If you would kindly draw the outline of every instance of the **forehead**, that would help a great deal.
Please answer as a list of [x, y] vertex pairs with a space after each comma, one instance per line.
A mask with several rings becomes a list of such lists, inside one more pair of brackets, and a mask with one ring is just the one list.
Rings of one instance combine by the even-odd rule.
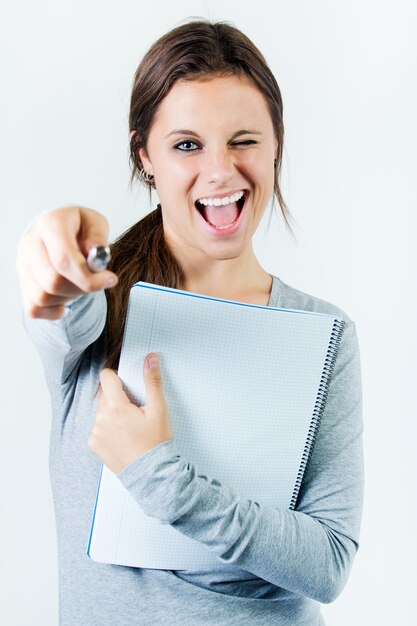
[[198, 80], [180, 80], [176, 82], [159, 106], [153, 122], [153, 128], [160, 127], [162, 132], [171, 128], [209, 128], [213, 126], [217, 128], [249, 128], [255, 125], [267, 132], [272, 129], [272, 120], [265, 96], [250, 81], [234, 76], [229, 76]]

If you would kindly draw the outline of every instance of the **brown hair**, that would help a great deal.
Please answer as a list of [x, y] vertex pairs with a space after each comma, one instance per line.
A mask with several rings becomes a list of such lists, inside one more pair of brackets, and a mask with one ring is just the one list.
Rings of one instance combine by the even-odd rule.
[[[159, 105], [177, 80], [200, 80], [218, 76], [236, 75], [251, 81], [265, 97], [269, 108], [278, 145], [275, 169], [274, 194], [280, 206], [287, 228], [291, 231], [288, 219], [290, 213], [282, 197], [279, 184], [283, 146], [283, 107], [279, 87], [263, 56], [249, 38], [236, 28], [224, 22], [213, 23], [199, 19], [180, 25], [164, 35], [153, 44], [139, 65], [134, 77], [129, 116], [131, 173], [130, 184], [137, 178], [147, 186], [150, 195], [155, 186], [152, 178], [145, 177], [138, 150], [146, 146], [152, 123]], [[168, 247], [164, 238], [161, 208], [159, 204], [156, 209], [135, 224], [118, 238], [111, 246], [112, 258], [109, 268], [118, 274], [119, 280], [117, 286], [106, 292], [108, 305], [106, 325], [107, 367], [117, 369], [120, 353], [130, 288], [140, 280], [176, 288], [182, 280], [182, 270]]]

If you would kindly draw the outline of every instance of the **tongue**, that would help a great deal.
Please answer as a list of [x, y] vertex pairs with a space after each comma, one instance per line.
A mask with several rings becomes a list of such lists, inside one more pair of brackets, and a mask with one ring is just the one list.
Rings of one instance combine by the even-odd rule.
[[237, 203], [234, 202], [227, 205], [221, 206], [205, 206], [203, 211], [205, 219], [215, 226], [217, 227], [229, 225], [236, 220], [239, 214]]

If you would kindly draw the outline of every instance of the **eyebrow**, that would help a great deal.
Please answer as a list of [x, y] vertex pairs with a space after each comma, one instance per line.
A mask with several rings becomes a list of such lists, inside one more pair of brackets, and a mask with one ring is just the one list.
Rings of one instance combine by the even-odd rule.
[[[196, 132], [188, 129], [177, 129], [172, 131], [164, 138], [169, 138], [170, 136], [178, 134], [187, 135], [191, 135], [196, 137], [200, 136]], [[243, 135], [249, 134], [262, 135], [263, 133], [259, 131], [242, 129], [236, 132], [232, 135], [232, 139], [237, 137]]]

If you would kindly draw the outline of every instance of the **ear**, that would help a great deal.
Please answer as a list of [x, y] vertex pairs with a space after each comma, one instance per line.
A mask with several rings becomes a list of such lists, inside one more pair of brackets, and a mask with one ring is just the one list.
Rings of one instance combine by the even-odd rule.
[[144, 168], [147, 174], [152, 176], [154, 174], [153, 171], [152, 165], [148, 155], [145, 149], [140, 147], [139, 152], [139, 156], [143, 165]]

